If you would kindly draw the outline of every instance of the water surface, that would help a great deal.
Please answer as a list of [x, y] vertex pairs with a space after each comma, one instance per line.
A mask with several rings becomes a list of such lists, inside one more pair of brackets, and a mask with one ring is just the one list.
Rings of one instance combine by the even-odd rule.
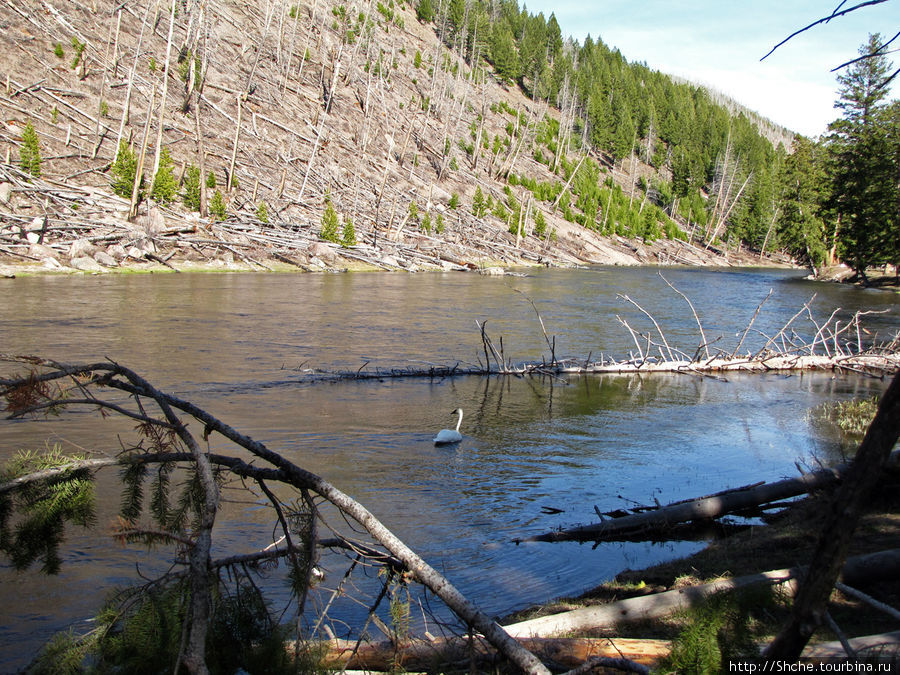
[[[69, 362], [112, 359], [134, 368], [158, 386], [190, 400], [354, 496], [486, 611], [498, 615], [556, 596], [580, 592], [629, 567], [639, 567], [694, 551], [700, 544], [513, 544], [514, 539], [593, 520], [595, 507], [605, 511], [633, 504], [669, 501], [796, 474], [795, 462], [836, 456], [836, 440], [810, 419], [809, 410], [824, 401], [871, 395], [885, 387], [881, 381], [827, 373], [728, 376], [727, 382], [688, 375], [383, 380], [310, 383], [304, 369], [347, 370], [476, 363], [484, 356], [475, 320], [482, 321], [513, 361], [550, 358], [532, 302], [556, 341], [557, 355], [583, 359], [603, 353], [623, 357], [635, 347], [620, 318], [639, 331], [653, 328], [641, 312], [618, 296], [627, 295], [656, 317], [670, 343], [692, 353], [701, 339], [688, 305], [651, 269], [597, 268], [586, 270], [538, 270], [525, 277], [481, 277], [469, 274], [233, 275], [173, 275], [16, 279], [0, 286], [0, 332], [5, 353], [35, 353]], [[61, 575], [52, 578], [0, 568], [0, 671], [20, 666], [52, 632], [75, 621], [83, 628], [109, 586], [136, 580], [136, 563], [145, 575], [159, 568], [157, 556], [110, 545], [106, 528], [119, 501], [115, 475], [101, 477], [101, 521], [94, 532], [73, 531]], [[900, 325], [894, 294], [804, 282], [796, 272], [664, 270], [667, 279], [692, 299], [709, 339], [732, 350], [760, 302], [772, 291], [744, 345], [756, 349], [816, 294], [810, 306], [819, 321], [836, 309], [886, 311], [871, 318], [872, 331], [885, 336]], [[112, 453], [132, 435], [130, 424], [81, 412], [46, 420], [0, 423], [0, 458], [48, 440]], [[266, 545], [273, 530], [271, 516], [247, 499], [227, 505], [216, 534], [217, 555], [254, 551]], [[454, 408], [464, 408], [463, 443], [444, 449], [430, 442], [437, 429], [455, 424]], [[328, 587], [339, 583], [343, 557], [324, 556]], [[360, 612], [350, 606], [336, 611], [351, 624]]]

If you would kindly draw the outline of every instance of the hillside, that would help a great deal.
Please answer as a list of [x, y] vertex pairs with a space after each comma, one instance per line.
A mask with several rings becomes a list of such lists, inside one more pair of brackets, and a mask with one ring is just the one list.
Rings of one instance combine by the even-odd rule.
[[[587, 142], [587, 127], [576, 119], [574, 100], [533, 100], [477, 56], [466, 61], [465, 39], [453, 50], [438, 38], [438, 23], [420, 22], [410, 5], [321, 1], [296, 5], [272, 0], [254, 4], [235, 0], [115, 3], [110, 0], [6, 0], [2, 14], [2, 103], [0, 186], [0, 262], [46, 269], [100, 271], [120, 266], [240, 265], [253, 268], [340, 269], [359, 265], [385, 269], [472, 269], [499, 264], [669, 263], [726, 264], [718, 222], [696, 222], [706, 194], [698, 184], [689, 201], [665, 195], [677, 161], [652, 162], [653, 141], [652, 120], [644, 160], [635, 130], [630, 154], [616, 157]], [[138, 166], [145, 179], [139, 190], [130, 189]], [[24, 161], [37, 155], [37, 172]]]

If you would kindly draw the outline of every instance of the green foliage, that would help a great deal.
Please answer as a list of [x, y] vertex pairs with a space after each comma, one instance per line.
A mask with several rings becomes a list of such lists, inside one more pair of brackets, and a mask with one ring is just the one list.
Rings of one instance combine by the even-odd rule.
[[[85, 527], [91, 526], [95, 521], [93, 479], [89, 470], [72, 466], [74, 462], [85, 459], [84, 455], [65, 455], [57, 445], [38, 452], [20, 451], [0, 469], [0, 484], [34, 473], [58, 469], [45, 478], [26, 482], [15, 491], [0, 494], [0, 550], [17, 570], [25, 570], [40, 559], [42, 572], [49, 574], [58, 574], [61, 563], [58, 549], [63, 537], [66, 524], [71, 523]], [[17, 522], [13, 527], [10, 521], [14, 515]]]
[[174, 168], [172, 160], [168, 151], [168, 148], [164, 147], [161, 152], [159, 166], [152, 185], [151, 192], [152, 198], [164, 204], [169, 204], [176, 198], [178, 189], [178, 184], [173, 172]]
[[[188, 581], [182, 580], [150, 587], [130, 589], [112, 594], [97, 619], [98, 628], [82, 638], [67, 633], [55, 637], [29, 668], [30, 673], [82, 673], [86, 658], [91, 665], [91, 672], [114, 672], [147, 673], [173, 672], [180, 656], [190, 593]], [[289, 635], [289, 626], [277, 624], [258, 589], [247, 576], [237, 575], [232, 586], [220, 581], [214, 589], [212, 617], [207, 638], [206, 665], [211, 673], [222, 674], [235, 672], [270, 673], [317, 672], [318, 660], [315, 653], [301, 654], [301, 661], [295, 661], [293, 651], [285, 648]]]
[[705, 603], [682, 614], [686, 624], [678, 636], [673, 640], [670, 654], [659, 663], [663, 672], [694, 673], [702, 674], [722, 672], [724, 661], [759, 657], [757, 643], [765, 629], [754, 617], [754, 613], [765, 612], [773, 607], [775, 602], [771, 587], [738, 593], [721, 593], [711, 596]]
[[866, 267], [897, 261], [900, 257], [900, 245], [897, 233], [900, 228], [900, 186], [897, 181], [897, 159], [900, 155], [900, 140], [896, 134], [900, 124], [900, 103], [886, 103], [888, 89], [885, 85], [894, 69], [884, 53], [880, 36], [875, 34], [859, 49], [861, 56], [882, 52], [877, 56], [860, 59], [848, 67], [846, 74], [838, 76], [840, 98], [835, 106], [843, 110], [843, 117], [832, 124], [827, 142], [831, 159], [830, 168], [832, 191], [828, 205], [840, 216], [839, 245], [842, 258], [865, 280]]
[[298, 14], [298, 9], [296, 5], [291, 5], [290, 9], [289, 10], [289, 17], [293, 19], [297, 18]]
[[184, 191], [182, 195], [183, 202], [186, 207], [193, 211], [200, 211], [201, 207], [201, 182], [200, 169], [192, 165], [188, 165], [185, 176], [184, 185]]
[[414, 221], [418, 221], [419, 214], [419, 210], [417, 205], [413, 200], [409, 205], [408, 210], [410, 219]]
[[109, 116], [109, 108], [108, 104], [106, 100], [101, 100], [99, 108], [100, 115], [105, 118]]
[[[111, 186], [114, 193], [126, 199], [131, 198], [137, 170], [138, 161], [133, 150], [123, 139], [118, 148], [115, 160], [111, 166], [112, 182]], [[143, 176], [141, 176], [139, 187], [139, 195], [144, 182]]]
[[326, 207], [321, 220], [321, 225], [320, 236], [323, 240], [335, 243], [340, 243], [340, 239], [338, 231], [339, 227], [339, 221], [338, 216], [332, 205], [330, 199], [326, 199]]
[[226, 204], [223, 196], [220, 190], [217, 189], [210, 200], [209, 205], [209, 211], [214, 220], [224, 220], [226, 216]]
[[537, 209], [534, 220], [534, 233], [538, 238], [542, 238], [546, 235], [547, 226], [546, 219], [543, 212]]
[[71, 39], [72, 46], [75, 52], [75, 55], [71, 64], [71, 69], [74, 70], [77, 68], [83, 57], [83, 54], [87, 44], [82, 42], [74, 35]]
[[206, 187], [210, 189], [215, 189], [217, 186], [217, 181], [214, 171], [209, 171], [206, 180]]
[[422, 58], [420, 50], [416, 50], [414, 57], [413, 64], [416, 69], [421, 68], [422, 64]]
[[63, 59], [65, 56], [65, 52], [63, 47], [60, 42], [56, 42], [54, 46], [54, 53], [59, 59]]
[[357, 245], [357, 240], [355, 230], [352, 220], [349, 217], [344, 219], [340, 243], [343, 248], [347, 248]]
[[459, 204], [459, 194], [455, 192], [451, 194], [451, 196], [448, 205], [450, 209], [454, 209], [458, 208]]
[[157, 63], [155, 57], [151, 56], [149, 60], [149, 68], [151, 72], [155, 72], [157, 67]]
[[31, 122], [28, 121], [23, 131], [22, 144], [20, 148], [20, 164], [23, 171], [35, 177], [41, 177], [41, 159], [39, 141], [37, 134]]
[[267, 225], [269, 222], [268, 210], [265, 201], [260, 201], [256, 211], [256, 216], [259, 221]]
[[434, 19], [434, 12], [431, 0], [420, 0], [416, 6], [416, 15], [418, 20], [423, 23], [432, 22]]
[[443, 234], [445, 230], [445, 224], [443, 214], [439, 213], [436, 217], [435, 224], [435, 233], [439, 234]]
[[432, 220], [430, 212], [426, 212], [423, 216], [421, 220], [420, 225], [421, 230], [427, 234], [431, 234], [432, 224]]
[[818, 419], [833, 425], [848, 435], [863, 436], [876, 415], [878, 404], [878, 396], [868, 399], [864, 399], [830, 402], [826, 402], [814, 410], [814, 416]]

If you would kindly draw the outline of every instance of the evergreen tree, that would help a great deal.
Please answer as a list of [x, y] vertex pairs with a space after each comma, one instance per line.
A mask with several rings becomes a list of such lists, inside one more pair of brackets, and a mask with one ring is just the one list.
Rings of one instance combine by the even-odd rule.
[[779, 206], [781, 214], [778, 220], [778, 243], [794, 257], [809, 262], [814, 268], [824, 260], [826, 253], [824, 224], [820, 215], [826, 181], [821, 147], [808, 139], [798, 136], [795, 140], [792, 153], [785, 159], [778, 179], [783, 191]]
[[891, 146], [898, 142], [890, 137], [887, 109], [884, 100], [887, 95], [886, 81], [891, 66], [881, 50], [881, 37], [874, 33], [860, 50], [862, 58], [849, 66], [846, 74], [838, 76], [840, 98], [834, 106], [843, 110], [843, 117], [829, 125], [828, 145], [831, 156], [832, 191], [830, 205], [840, 217], [839, 244], [841, 256], [865, 282], [867, 267], [886, 262], [888, 253], [895, 245], [898, 224], [897, 203], [897, 171]]
[[41, 177], [41, 160], [38, 136], [31, 122], [27, 122], [23, 132], [22, 146], [20, 148], [20, 158], [22, 170], [35, 177]]
[[477, 188], [473, 197], [472, 212], [476, 218], [480, 218], [484, 216], [488, 209], [487, 203], [482, 192], [480, 185], [475, 187]]
[[419, 1], [416, 7], [416, 14], [419, 21], [425, 23], [433, 21], [434, 17], [434, 12], [431, 0], [419, 0]]
[[335, 243], [340, 243], [339, 233], [338, 235], [339, 220], [336, 212], [331, 203], [330, 199], [326, 199], [326, 207], [321, 220], [321, 225], [320, 236], [323, 240]]
[[340, 243], [343, 248], [347, 248], [357, 245], [357, 239], [355, 233], [355, 229], [351, 218], [346, 218], [343, 223], [342, 234]]
[[224, 220], [227, 214], [225, 201], [221, 191], [217, 189], [210, 201], [209, 206], [209, 210], [215, 221], [216, 220]]
[[178, 185], [173, 173], [173, 163], [169, 153], [168, 148], [164, 147], [160, 155], [160, 160], [159, 167], [155, 176], [151, 190], [151, 196], [156, 200], [164, 204], [167, 204], [174, 200], [177, 194]]
[[[112, 165], [110, 170], [113, 177], [112, 184], [112, 188], [114, 193], [126, 199], [131, 199], [137, 168], [137, 159], [133, 150], [123, 139], [120, 143], [115, 160]], [[143, 175], [140, 180], [140, 186], [143, 186]]]
[[514, 37], [512, 32], [507, 25], [495, 25], [492, 35], [491, 46], [491, 59], [498, 77], [502, 80], [512, 82], [518, 79], [520, 75], [520, 67], [518, 54]]
[[193, 211], [200, 211], [201, 205], [201, 184], [200, 169], [194, 165], [189, 165], [186, 170], [186, 174], [184, 184], [184, 191], [182, 197], [184, 205], [189, 209]]

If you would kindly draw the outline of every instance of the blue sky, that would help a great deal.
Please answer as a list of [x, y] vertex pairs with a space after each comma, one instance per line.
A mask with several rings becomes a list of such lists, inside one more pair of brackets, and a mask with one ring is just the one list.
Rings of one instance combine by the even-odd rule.
[[[649, 67], [719, 89], [751, 109], [790, 129], [812, 137], [824, 132], [828, 123], [840, 115], [833, 108], [837, 90], [836, 75], [829, 70], [856, 56], [858, 49], [873, 31], [891, 38], [900, 28], [900, 0], [890, 0], [880, 5], [868, 6], [796, 36], [761, 63], [760, 58], [792, 32], [832, 12], [839, 0], [757, 0], [738, 2], [732, 0], [675, 2], [667, 0], [525, 0], [530, 13], [555, 13], [564, 37], [571, 36], [580, 42], [589, 34], [620, 50], [627, 60], [646, 62]], [[900, 52], [891, 57], [900, 66]], [[857, 4], [857, 0], [846, 3], [847, 7]], [[895, 82], [892, 95], [899, 91]]]

